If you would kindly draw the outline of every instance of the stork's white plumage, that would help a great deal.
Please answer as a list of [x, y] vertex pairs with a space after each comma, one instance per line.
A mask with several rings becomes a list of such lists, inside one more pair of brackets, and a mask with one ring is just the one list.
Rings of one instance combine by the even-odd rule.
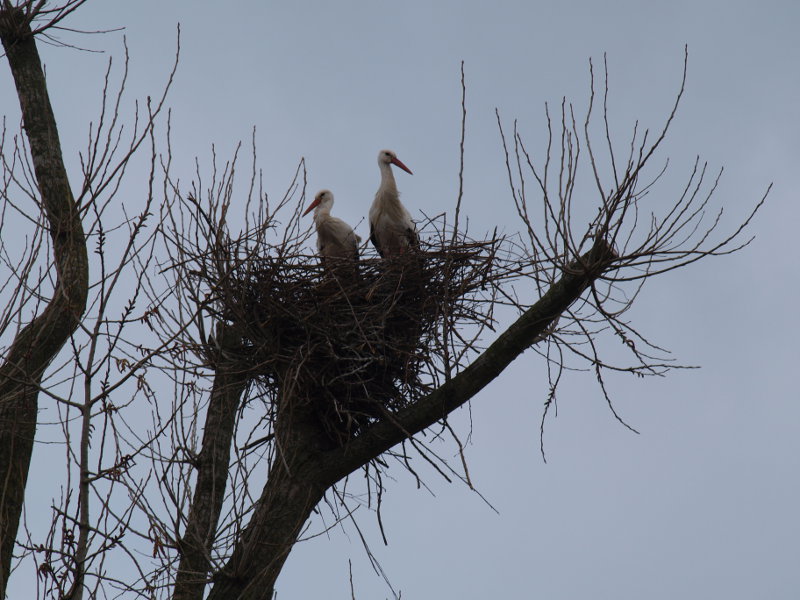
[[378, 157], [378, 162], [381, 174], [381, 182], [369, 212], [370, 234], [370, 240], [382, 257], [401, 254], [410, 248], [419, 248], [419, 240], [415, 225], [409, 213], [400, 201], [398, 192], [391, 166], [395, 165], [412, 175], [411, 170], [403, 164], [392, 150], [380, 150]]
[[314, 216], [314, 221], [317, 233], [317, 250], [324, 263], [327, 259], [349, 259], [354, 261], [358, 259], [358, 247], [361, 239], [348, 224], [330, 214], [334, 201], [333, 193], [329, 190], [321, 190], [303, 214], [304, 215], [315, 209]]

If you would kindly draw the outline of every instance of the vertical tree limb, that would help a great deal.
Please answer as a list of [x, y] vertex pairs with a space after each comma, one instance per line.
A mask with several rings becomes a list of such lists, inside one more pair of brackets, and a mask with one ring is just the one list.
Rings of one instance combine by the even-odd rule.
[[[210, 554], [214, 544], [228, 478], [231, 446], [234, 433], [235, 419], [240, 399], [249, 381], [247, 373], [227, 369], [222, 359], [217, 369], [206, 415], [202, 445], [197, 461], [197, 480], [184, 534], [179, 544], [181, 556], [172, 597], [176, 600], [202, 600], [210, 567]], [[237, 343], [237, 337], [222, 321], [217, 329], [217, 342], [222, 350]]]
[[0, 367], [0, 597], [4, 596], [23, 502], [36, 426], [38, 393], [44, 370], [76, 329], [85, 308], [88, 292], [88, 262], [85, 236], [64, 166], [59, 137], [43, 71], [28, 17], [22, 9], [5, 5], [0, 10], [0, 36], [16, 86], [42, 204], [47, 220], [53, 248], [56, 283], [53, 296], [42, 313], [19, 332]]

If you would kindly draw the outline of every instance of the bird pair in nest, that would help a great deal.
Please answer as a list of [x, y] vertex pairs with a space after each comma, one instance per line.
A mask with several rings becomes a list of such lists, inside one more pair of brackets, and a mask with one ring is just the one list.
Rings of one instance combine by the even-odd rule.
[[[397, 256], [411, 249], [419, 248], [419, 238], [414, 224], [409, 213], [400, 201], [397, 187], [391, 166], [395, 165], [412, 175], [411, 170], [397, 158], [396, 154], [390, 150], [381, 150], [378, 155], [378, 163], [381, 174], [381, 182], [369, 212], [370, 240], [382, 258]], [[348, 224], [330, 214], [334, 199], [331, 190], [322, 190], [316, 194], [315, 198], [303, 214], [307, 214], [314, 209], [314, 221], [317, 232], [317, 250], [323, 262], [347, 260], [357, 261], [358, 257], [358, 249], [361, 239]]]

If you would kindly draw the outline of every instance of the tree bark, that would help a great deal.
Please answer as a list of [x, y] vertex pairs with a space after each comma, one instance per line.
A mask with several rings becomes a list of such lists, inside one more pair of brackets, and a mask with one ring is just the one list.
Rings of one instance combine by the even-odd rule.
[[46, 216], [53, 247], [56, 282], [53, 297], [42, 312], [18, 333], [0, 367], [0, 597], [4, 597], [24, 496], [36, 427], [39, 389], [44, 371], [77, 327], [85, 309], [88, 292], [88, 262], [85, 236], [64, 166], [56, 123], [46, 87], [46, 82], [30, 25], [21, 9], [6, 7], [0, 9], [0, 36], [16, 86], [42, 205]]
[[[229, 473], [231, 444], [233, 438], [236, 414], [240, 399], [248, 383], [248, 373], [229, 372], [222, 359], [216, 373], [207, 411], [201, 451], [197, 461], [197, 480], [184, 534], [180, 542], [181, 559], [179, 564], [172, 600], [202, 600], [207, 585], [210, 566], [210, 556], [221, 511]], [[217, 330], [217, 341], [222, 349], [237, 343], [235, 335], [222, 323]]]

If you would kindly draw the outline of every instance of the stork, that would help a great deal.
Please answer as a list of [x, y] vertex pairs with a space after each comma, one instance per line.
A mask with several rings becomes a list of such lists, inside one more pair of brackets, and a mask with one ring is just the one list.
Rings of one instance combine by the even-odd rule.
[[315, 209], [313, 218], [317, 234], [317, 249], [324, 265], [333, 261], [349, 260], [358, 261], [358, 246], [361, 239], [348, 224], [330, 214], [334, 201], [333, 193], [329, 190], [321, 190], [316, 195], [314, 200], [302, 215], [304, 216]]
[[370, 234], [370, 240], [377, 250], [381, 257], [401, 254], [409, 248], [415, 249], [419, 247], [419, 238], [414, 224], [409, 213], [400, 201], [395, 179], [390, 166], [394, 165], [413, 175], [411, 170], [397, 158], [396, 154], [390, 150], [381, 150], [378, 155], [378, 163], [381, 175], [381, 182], [369, 212]]

